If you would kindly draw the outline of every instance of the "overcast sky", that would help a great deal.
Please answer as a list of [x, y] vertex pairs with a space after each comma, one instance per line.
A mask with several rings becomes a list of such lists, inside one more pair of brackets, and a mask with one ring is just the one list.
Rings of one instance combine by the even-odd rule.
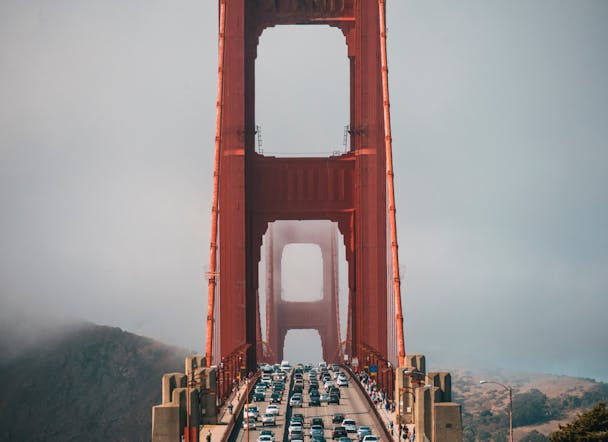
[[[389, 61], [398, 218], [406, 323], [406, 351], [426, 354], [431, 369], [482, 366], [596, 377], [608, 381], [608, 62], [608, 2], [601, 0], [467, 1], [388, 0]], [[206, 294], [217, 71], [217, 2], [212, 0], [146, 1], [2, 0], [0, 8], [0, 319], [28, 323], [39, 316], [80, 318], [116, 326], [196, 350], [203, 350]], [[344, 37], [335, 28], [320, 27], [277, 27], [264, 32], [258, 52], [256, 96], [263, 151], [285, 154], [325, 154], [342, 148], [344, 125], [348, 123], [348, 70]], [[288, 337], [288, 356], [307, 335], [301, 333]], [[312, 279], [292, 271], [290, 285]], [[321, 349], [313, 349], [304, 359], [315, 358]]]

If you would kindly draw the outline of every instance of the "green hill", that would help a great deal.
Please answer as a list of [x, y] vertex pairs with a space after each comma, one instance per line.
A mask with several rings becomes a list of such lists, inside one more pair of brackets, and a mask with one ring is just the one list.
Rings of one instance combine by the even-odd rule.
[[114, 328], [89, 324], [78, 324], [55, 334], [41, 337], [38, 344], [28, 343], [23, 351], [18, 351], [4, 337], [0, 362], [0, 441], [142, 441], [150, 439], [151, 406], [160, 402], [162, 373], [178, 370], [182, 371], [186, 351]]

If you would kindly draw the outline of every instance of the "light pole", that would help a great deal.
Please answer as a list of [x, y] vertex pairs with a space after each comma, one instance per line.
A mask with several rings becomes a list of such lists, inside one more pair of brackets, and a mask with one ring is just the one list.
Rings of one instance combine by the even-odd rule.
[[481, 380], [479, 384], [495, 384], [500, 386], [504, 389], [509, 392], [509, 434], [510, 442], [513, 442], [513, 417], [512, 394], [512, 387], [503, 384], [495, 381], [491, 381]]
[[[422, 385], [421, 384], [418, 380], [414, 380], [413, 376], [411, 375], [420, 375], [424, 377], [428, 381], [431, 379], [429, 375], [421, 371], [414, 369], [405, 369], [403, 372], [404, 375], [412, 378], [412, 382], [416, 382], [420, 387]], [[434, 382], [427, 384], [427, 386], [433, 386]]]

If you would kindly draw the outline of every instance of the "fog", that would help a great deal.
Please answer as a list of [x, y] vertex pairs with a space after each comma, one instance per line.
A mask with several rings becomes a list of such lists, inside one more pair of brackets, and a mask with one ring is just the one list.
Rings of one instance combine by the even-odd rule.
[[[608, 3], [601, 1], [431, 1], [389, 0], [387, 8], [391, 104], [407, 353], [426, 353], [431, 368], [492, 367], [592, 377], [608, 381], [606, 325], [608, 274]], [[39, 318], [76, 318], [115, 326], [201, 352], [204, 343], [217, 71], [217, 1], [77, 1], [3, 0], [0, 9], [0, 320], [32, 331]], [[278, 27], [265, 32], [259, 45], [256, 111], [264, 151], [298, 154], [339, 151], [348, 114], [347, 66], [343, 36], [336, 30], [322, 27], [290, 29]], [[294, 360], [296, 348], [308, 348], [301, 359], [319, 359], [318, 338], [302, 332], [290, 333], [285, 353]]]

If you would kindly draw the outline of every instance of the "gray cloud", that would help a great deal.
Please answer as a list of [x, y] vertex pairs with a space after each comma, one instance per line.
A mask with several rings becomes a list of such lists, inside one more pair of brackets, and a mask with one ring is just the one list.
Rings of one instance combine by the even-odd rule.
[[[470, 2], [390, 2], [388, 8], [390, 77], [401, 258], [404, 267], [407, 351], [427, 353], [431, 364], [478, 364], [591, 376], [608, 380], [604, 313], [608, 306], [608, 195], [606, 188], [608, 101], [607, 5], [603, 1]], [[37, 311], [48, 315], [77, 317], [121, 327], [195, 349], [202, 349], [206, 300], [205, 273], [207, 261], [216, 89], [216, 4], [212, 2], [54, 2], [10, 0], [0, 4], [0, 302], [2, 312]], [[343, 125], [347, 123], [347, 67], [343, 35], [330, 28], [288, 30], [275, 28], [264, 33], [258, 55], [257, 111], [265, 150], [289, 152], [332, 150], [341, 146]], [[317, 359], [320, 352], [313, 350], [302, 359]]]

